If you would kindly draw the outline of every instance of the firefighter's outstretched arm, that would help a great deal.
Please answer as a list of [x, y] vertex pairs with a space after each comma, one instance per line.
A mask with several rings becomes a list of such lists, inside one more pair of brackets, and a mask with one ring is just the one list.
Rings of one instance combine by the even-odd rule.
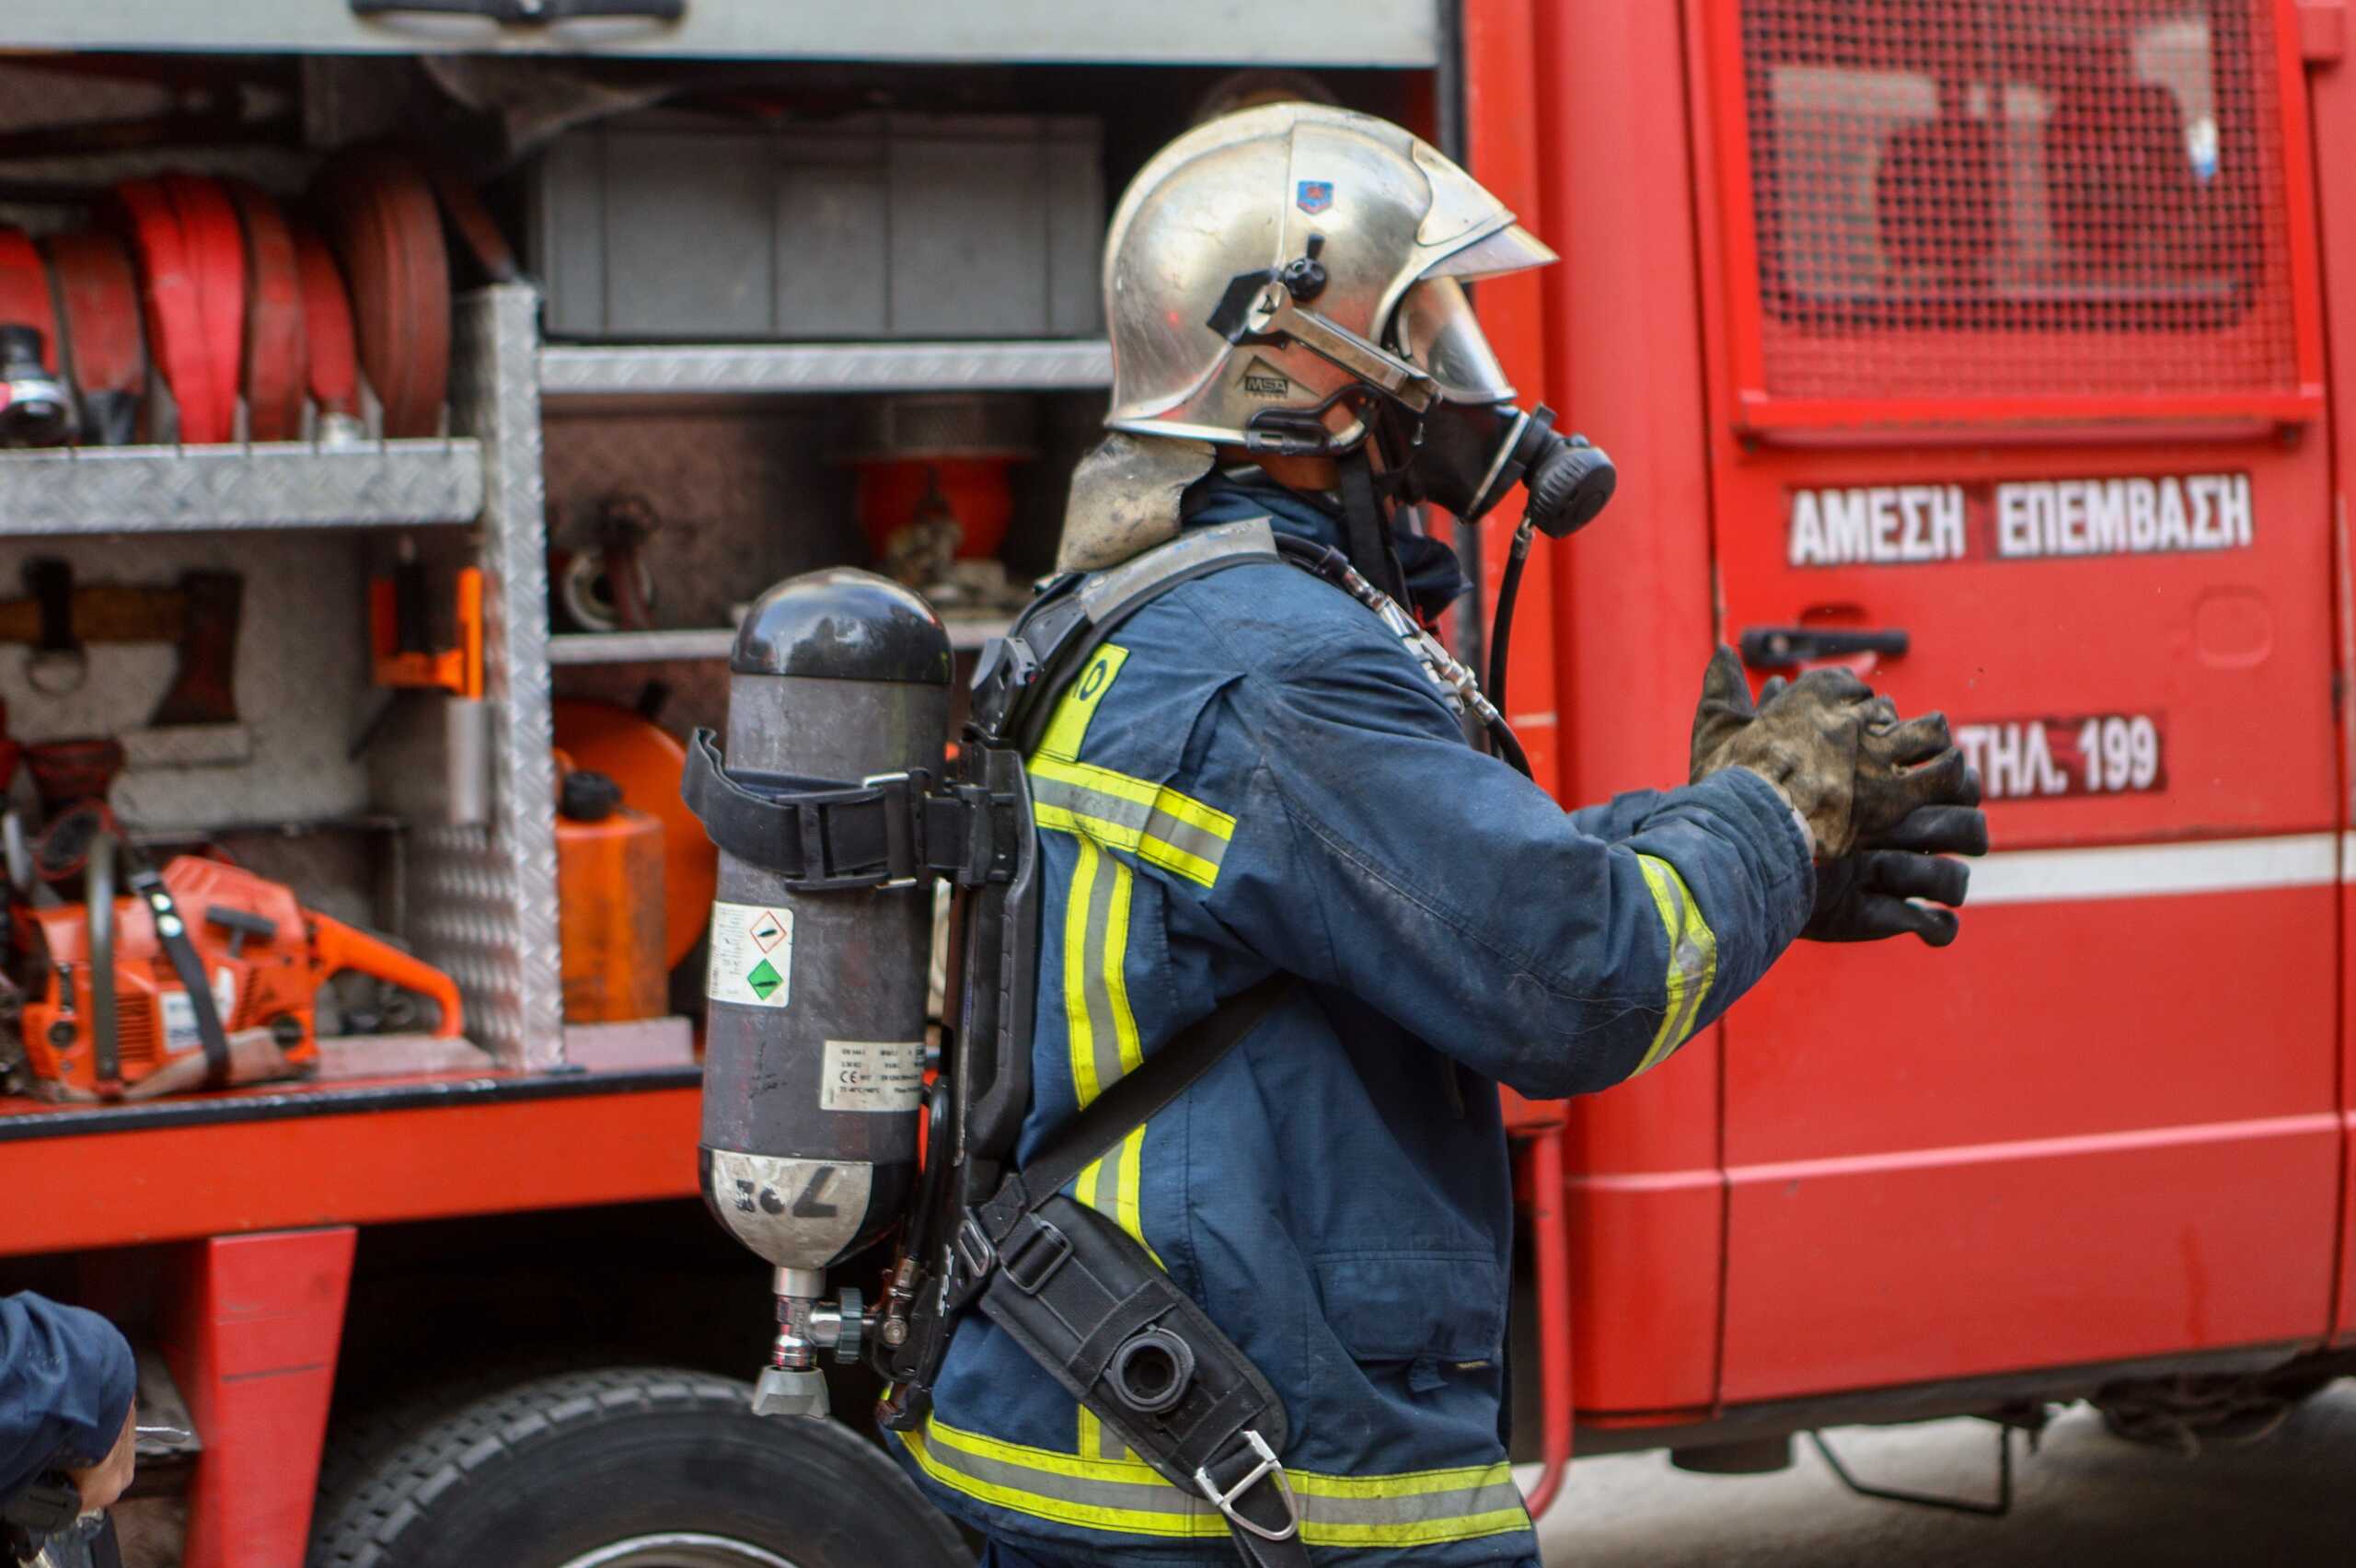
[[1683, 789], [1624, 799], [1601, 813], [1566, 813], [1529, 780], [1461, 744], [1451, 715], [1415, 668], [1353, 638], [1242, 680], [1227, 696], [1259, 750], [1236, 832], [1248, 852], [1230, 855], [1208, 908], [1257, 953], [1311, 980], [1347, 989], [1476, 1069], [1531, 1096], [1554, 1097], [1604, 1089], [1659, 1063], [1750, 987], [1808, 921], [1816, 894], [1813, 835], [1841, 831], [1830, 777], [1853, 771], [1862, 721], [1830, 711], [1781, 726], [1773, 738], [1783, 786], [1739, 760]]

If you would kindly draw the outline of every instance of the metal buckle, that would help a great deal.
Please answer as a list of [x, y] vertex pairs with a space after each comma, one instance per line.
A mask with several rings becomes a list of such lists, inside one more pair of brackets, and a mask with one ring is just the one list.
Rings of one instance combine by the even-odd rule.
[[[1068, 1237], [1055, 1225], [1034, 1216], [1030, 1234], [1010, 1242], [1010, 1249], [999, 1255], [1000, 1272], [1017, 1289], [1034, 1297], [1071, 1256], [1074, 1250]], [[1051, 1250], [1046, 1260], [1036, 1272], [1027, 1274], [1019, 1265], [1044, 1249]]]
[[953, 1239], [954, 1251], [973, 1279], [977, 1281], [987, 1276], [998, 1261], [995, 1249], [975, 1218], [969, 1214], [963, 1218]]
[[867, 776], [860, 780], [861, 787], [879, 790], [884, 813], [886, 867], [887, 879], [875, 885], [887, 889], [917, 884], [919, 871], [925, 865], [920, 808], [917, 804], [930, 784], [930, 774], [925, 770], [901, 770]]
[[[1237, 1483], [1223, 1493], [1205, 1466], [1196, 1470], [1195, 1478], [1203, 1493], [1233, 1526], [1268, 1541], [1283, 1541], [1298, 1535], [1300, 1521], [1299, 1506], [1282, 1463], [1255, 1429], [1246, 1429], [1242, 1435], [1260, 1461]], [[1264, 1479], [1273, 1476], [1288, 1517], [1282, 1530], [1269, 1530], [1242, 1515], [1235, 1506], [1236, 1500]]]

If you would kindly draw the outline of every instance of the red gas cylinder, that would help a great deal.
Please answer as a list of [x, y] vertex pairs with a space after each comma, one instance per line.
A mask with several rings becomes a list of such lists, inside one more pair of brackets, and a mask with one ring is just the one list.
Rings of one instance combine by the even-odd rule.
[[858, 513], [877, 561], [908, 554], [902, 534], [953, 523], [957, 532], [953, 555], [968, 560], [994, 558], [1002, 545], [1013, 506], [1010, 479], [1012, 465], [1034, 455], [1034, 409], [1027, 398], [999, 394], [941, 394], [876, 398], [861, 407], [850, 433], [847, 456], [858, 467]]

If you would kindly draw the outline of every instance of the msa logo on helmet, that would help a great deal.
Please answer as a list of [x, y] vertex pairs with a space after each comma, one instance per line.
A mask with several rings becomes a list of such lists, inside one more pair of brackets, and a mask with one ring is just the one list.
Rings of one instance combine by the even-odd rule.
[[1243, 367], [1241, 385], [1247, 395], [1262, 398], [1281, 399], [1288, 397], [1292, 389], [1289, 378], [1261, 357], [1255, 356]]
[[1334, 192], [1334, 187], [1332, 181], [1304, 179], [1297, 183], [1296, 205], [1305, 213], [1317, 214], [1331, 207]]

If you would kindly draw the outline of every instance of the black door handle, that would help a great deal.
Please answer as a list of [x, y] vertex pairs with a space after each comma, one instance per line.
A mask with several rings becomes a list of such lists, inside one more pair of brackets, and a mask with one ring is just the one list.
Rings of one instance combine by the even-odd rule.
[[1739, 647], [1744, 664], [1755, 670], [1781, 670], [1793, 668], [1806, 662], [1868, 652], [1895, 659], [1908, 653], [1911, 635], [1904, 629], [1849, 629], [1801, 627], [1747, 628], [1740, 633]]
[[662, 21], [679, 21], [687, 9], [687, 0], [347, 0], [354, 17], [375, 17], [409, 13], [478, 17], [505, 25], [537, 26], [591, 17], [626, 17]]

